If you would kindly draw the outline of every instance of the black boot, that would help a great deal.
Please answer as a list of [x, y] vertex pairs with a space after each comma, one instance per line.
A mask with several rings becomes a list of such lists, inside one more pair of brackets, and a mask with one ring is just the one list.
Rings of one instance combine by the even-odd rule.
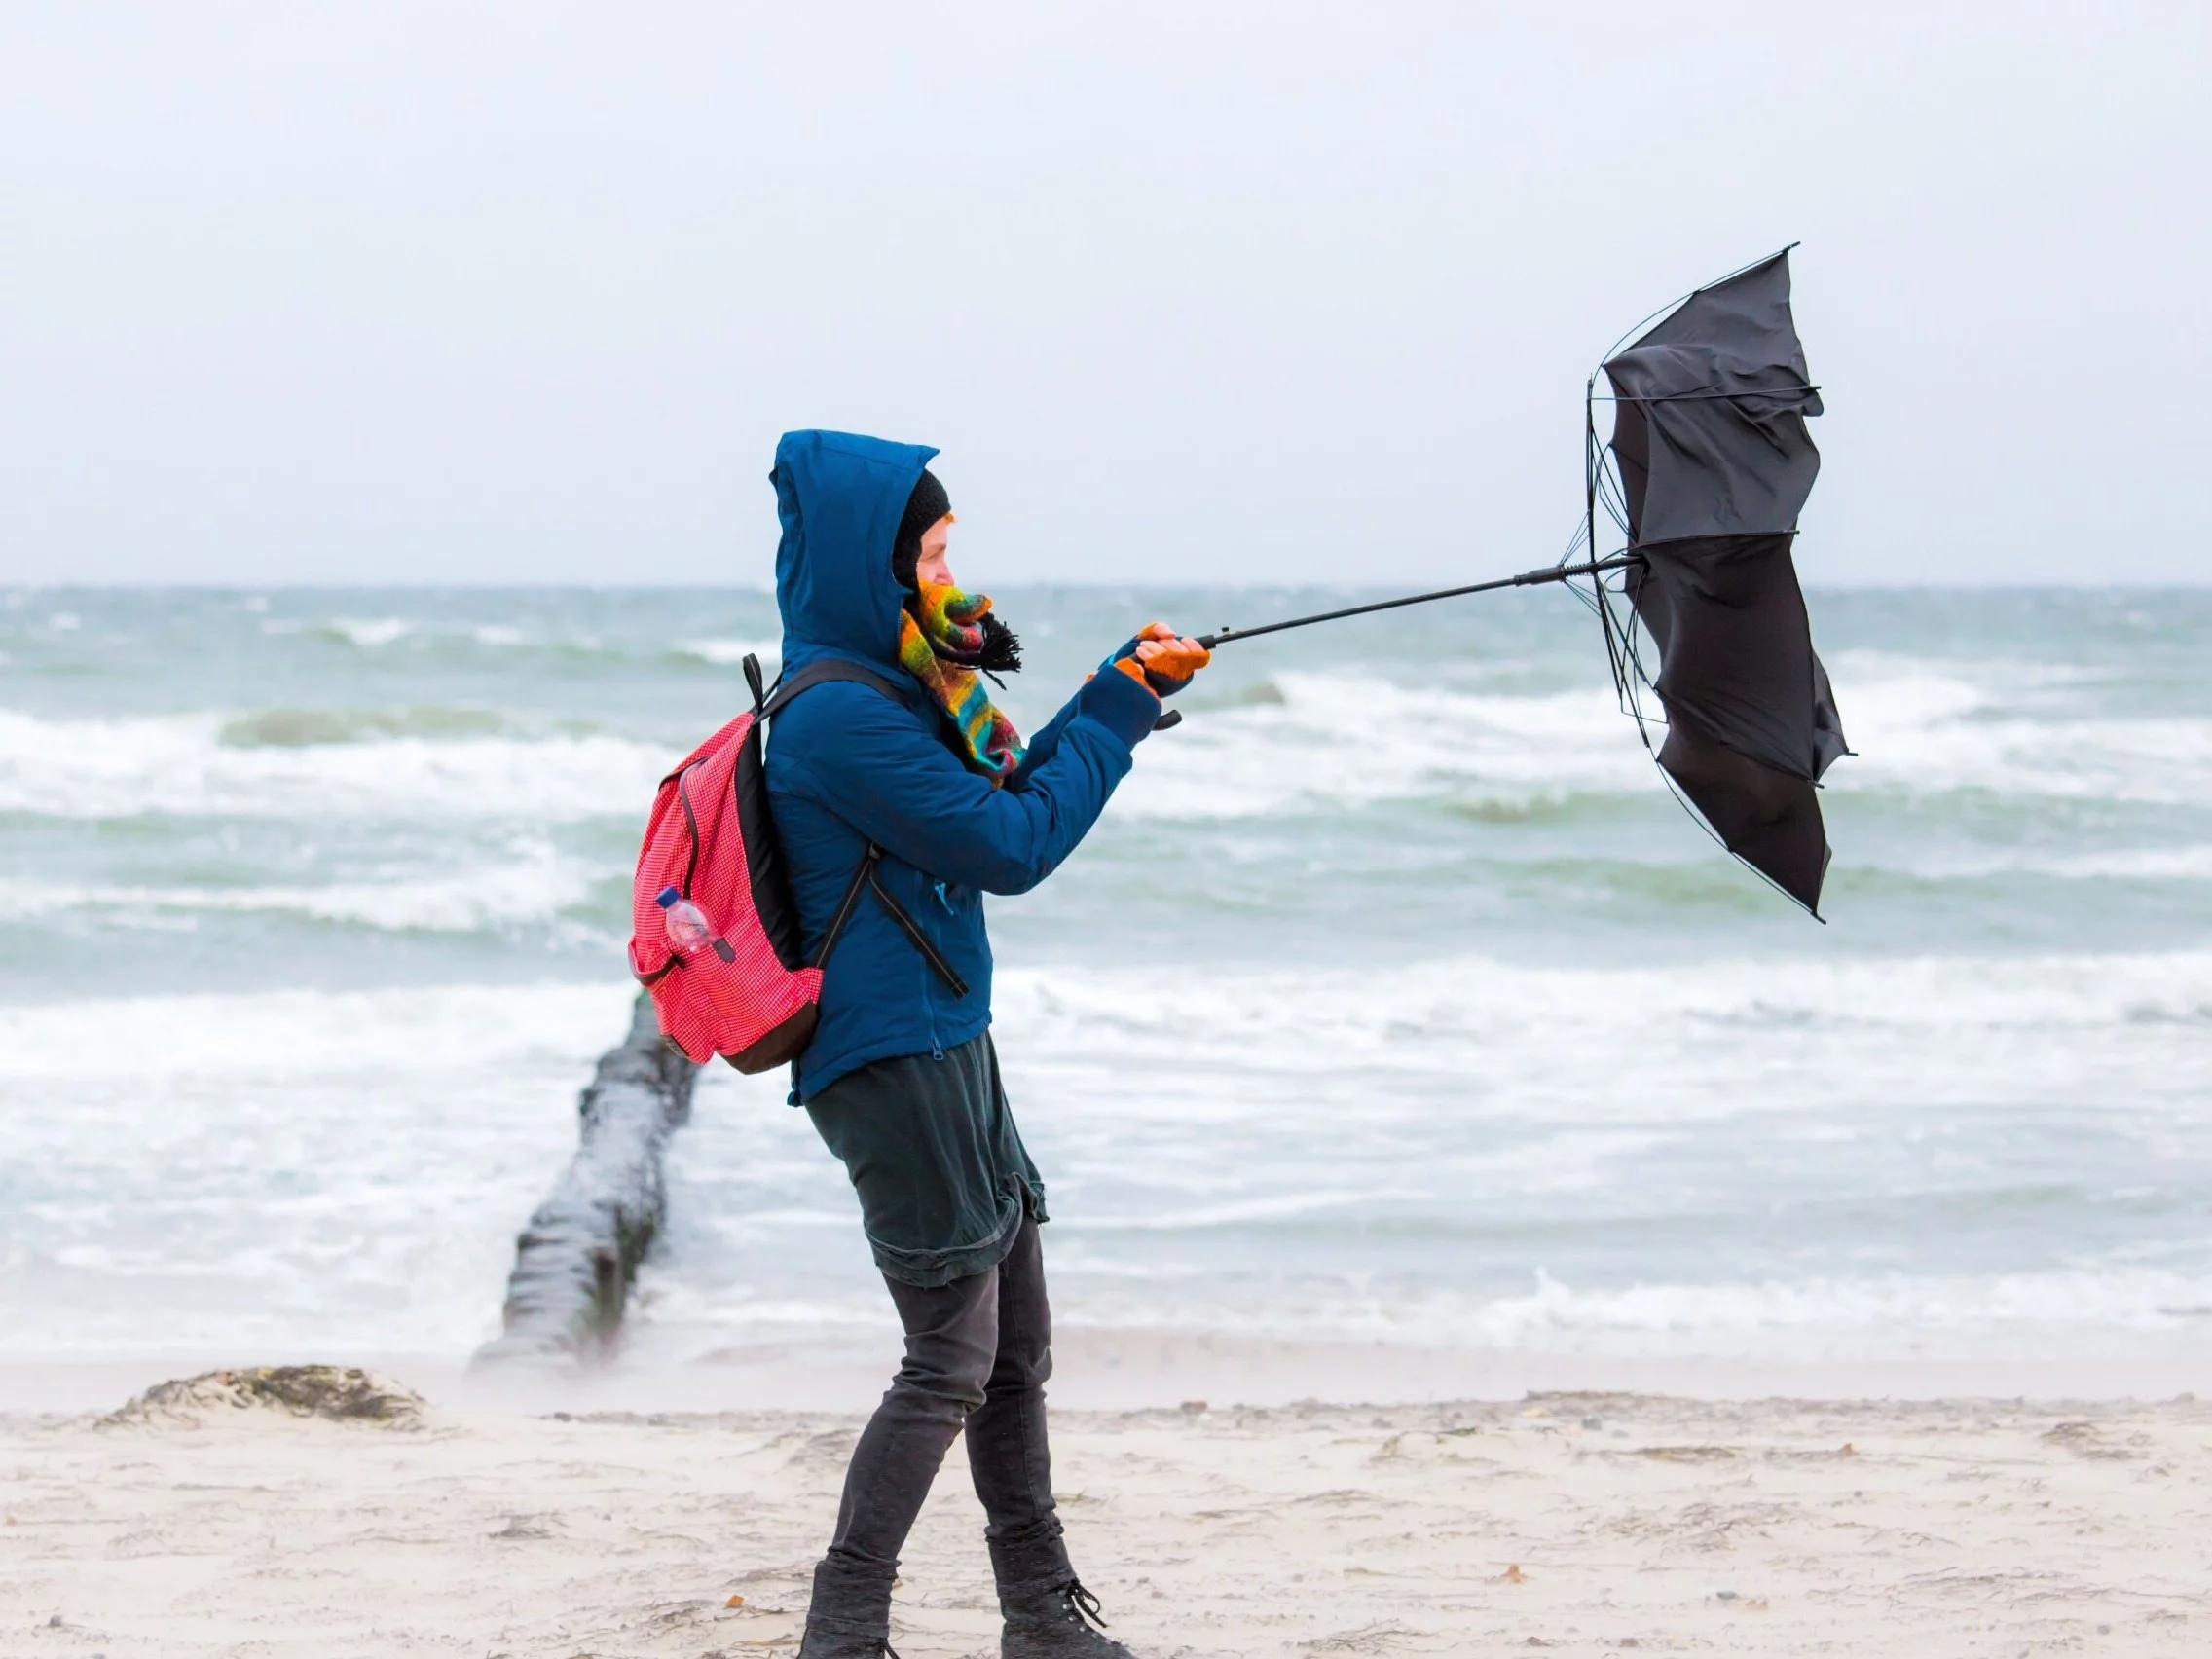
[[1056, 1531], [1046, 1538], [1017, 1541], [989, 1540], [1003, 1617], [1001, 1659], [1136, 1659], [1128, 1648], [1103, 1635], [1098, 1601], [1078, 1580]]
[[817, 1567], [798, 1659], [899, 1659], [888, 1643], [889, 1605], [896, 1565], [879, 1567], [826, 1557]]

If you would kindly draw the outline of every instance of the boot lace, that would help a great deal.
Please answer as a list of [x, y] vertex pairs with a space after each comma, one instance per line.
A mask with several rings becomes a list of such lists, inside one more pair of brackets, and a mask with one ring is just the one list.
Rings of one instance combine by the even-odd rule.
[[1071, 1578], [1060, 1590], [1065, 1615], [1069, 1619], [1087, 1629], [1102, 1631], [1108, 1626], [1100, 1613], [1101, 1602], [1082, 1584], [1079, 1579]]

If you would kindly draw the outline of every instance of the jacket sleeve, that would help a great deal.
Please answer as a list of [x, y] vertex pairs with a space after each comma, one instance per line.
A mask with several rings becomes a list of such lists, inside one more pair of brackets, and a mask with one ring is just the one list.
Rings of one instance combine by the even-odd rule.
[[[1017, 791], [1027, 788], [1030, 774], [1050, 760], [1056, 750], [1059, 734], [1077, 714], [1085, 686], [1042, 727], [1029, 735], [1023, 760], [1003, 787]], [[1098, 672], [1102, 673], [1122, 658], [1133, 653], [1138, 642], [1133, 636], [1101, 663]]]
[[1027, 789], [1034, 773], [1051, 759], [1057, 751], [1060, 734], [1079, 712], [1078, 699], [1072, 698], [1045, 725], [1028, 736], [1023, 759], [1002, 787], [1018, 793]]
[[1025, 771], [1021, 788], [999, 788], [968, 769], [908, 711], [874, 691], [832, 684], [809, 693], [817, 718], [835, 714], [834, 724], [791, 756], [793, 780], [799, 788], [888, 852], [938, 879], [1004, 895], [1025, 892], [1053, 871], [1093, 825], [1159, 713], [1158, 698], [1118, 672], [1094, 678], [1055, 719], [1051, 756]]

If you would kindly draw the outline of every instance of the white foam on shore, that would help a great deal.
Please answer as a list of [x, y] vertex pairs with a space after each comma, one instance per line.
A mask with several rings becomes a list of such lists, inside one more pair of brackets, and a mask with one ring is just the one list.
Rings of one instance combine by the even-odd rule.
[[[1888, 1264], [1838, 1272], [1823, 1242], [1801, 1272], [1721, 1271], [1655, 1244], [1595, 1282], [1586, 1243], [1636, 1218], [1714, 1213], [1689, 1235], [1714, 1237], [1744, 1206], [1775, 1203], [1777, 1249], [1835, 1194], [1908, 1204], [1920, 1180], [1954, 1213], [1977, 1192], [2079, 1182], [2066, 1136], [2120, 1137], [2136, 1152], [2093, 1155], [2157, 1183], [2162, 1161], [2198, 1159], [2194, 1083], [2212, 1059], [2212, 952], [2157, 956], [1722, 964], [1696, 971], [1531, 971], [1463, 956], [1370, 975], [1334, 971], [1008, 972], [996, 1030], [1024, 1133], [1051, 1184], [1063, 1315], [1078, 1322], [1530, 1347], [1660, 1335], [1677, 1348], [1987, 1324], [2054, 1333], [2086, 1322], [2147, 1331], [2191, 1323], [2212, 1300], [2212, 1273], [2186, 1249], [1965, 1272]], [[11, 1100], [11, 1171], [0, 1179], [0, 1353], [124, 1352], [238, 1344], [461, 1353], [491, 1330], [516, 1227], [573, 1147], [573, 1094], [625, 1023], [630, 988], [615, 983], [121, 998], [0, 1008], [0, 1096]], [[638, 1316], [664, 1360], [793, 1326], [868, 1324], [877, 1296], [842, 1173], [783, 1096], [785, 1081], [710, 1070], [672, 1159], [675, 1238]], [[1525, 1287], [1454, 1291], [1455, 1263], [1488, 1277], [1517, 1260], [1542, 1271]], [[2069, 1206], [2134, 1202], [2084, 1191]]]
[[2004, 957], [1808, 958], [1595, 969], [1532, 967], [1476, 956], [1439, 957], [1381, 967], [1136, 976], [1115, 969], [1003, 970], [995, 980], [998, 1017], [1020, 1024], [1049, 1052], [1080, 1052], [1087, 1042], [1171, 1042], [1198, 1055], [1234, 1052], [1238, 1062], [1322, 1051], [1382, 1065], [1451, 1066], [1471, 1050], [1518, 1046], [1526, 1034], [1553, 1028], [1583, 1032], [1588, 1046], [1627, 1053], [1677, 1031], [1785, 1034], [1793, 1042], [1827, 1033], [1864, 1040], [1909, 1030], [1948, 1036], [2181, 1025], [2212, 1035], [2212, 951]]
[[1952, 1354], [1972, 1354], [1977, 1340], [2028, 1355], [2063, 1356], [2089, 1332], [2103, 1339], [2212, 1332], [2212, 1273], [2169, 1272], [2116, 1265], [2043, 1272], [1941, 1275], [1899, 1274], [1715, 1283], [1656, 1278], [1618, 1288], [1575, 1288], [1539, 1270], [1527, 1292], [1482, 1298], [1436, 1286], [1392, 1285], [1386, 1297], [1320, 1280], [1272, 1297], [1229, 1299], [1199, 1282], [1175, 1301], [1130, 1293], [1102, 1278], [1088, 1257], [1054, 1253], [1060, 1280], [1084, 1284], [1085, 1294], [1058, 1317], [1062, 1325], [1114, 1330], [1211, 1331], [1237, 1338], [1387, 1344], [1505, 1353], [1586, 1352], [1677, 1357], [1742, 1355], [1773, 1360], [1906, 1353], [1929, 1343]]
[[10, 1103], [11, 1159], [0, 1170], [0, 1356], [118, 1355], [163, 1351], [464, 1353], [494, 1332], [515, 1233], [575, 1146], [574, 1099], [597, 1055], [626, 1030], [630, 989], [617, 983], [121, 998], [0, 1009], [0, 1096]]
[[[39, 1081], [41, 1095], [71, 1082], [92, 1091], [152, 1079], [285, 1081], [310, 1076], [426, 1075], [594, 1058], [624, 1032], [633, 986], [617, 982], [427, 986], [356, 991], [290, 990], [106, 998], [44, 1004], [0, 1004], [0, 1088]], [[42, 1111], [27, 1114], [66, 1131], [68, 1124]], [[362, 1126], [380, 1128], [372, 1113]]]

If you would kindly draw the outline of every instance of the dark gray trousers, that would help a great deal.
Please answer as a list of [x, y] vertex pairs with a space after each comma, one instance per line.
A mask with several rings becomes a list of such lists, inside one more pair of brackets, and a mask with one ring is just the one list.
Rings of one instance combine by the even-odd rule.
[[997, 1267], [933, 1289], [885, 1277], [905, 1330], [905, 1360], [857, 1444], [846, 1478], [836, 1530], [822, 1568], [853, 1589], [888, 1588], [899, 1555], [953, 1439], [965, 1430], [972, 1479], [987, 1517], [986, 1536], [996, 1545], [1022, 1549], [1056, 1544], [1060, 1530], [1051, 1492], [1043, 1387], [1051, 1373], [1050, 1317], [1037, 1222], [1025, 1216], [1009, 1253]]

